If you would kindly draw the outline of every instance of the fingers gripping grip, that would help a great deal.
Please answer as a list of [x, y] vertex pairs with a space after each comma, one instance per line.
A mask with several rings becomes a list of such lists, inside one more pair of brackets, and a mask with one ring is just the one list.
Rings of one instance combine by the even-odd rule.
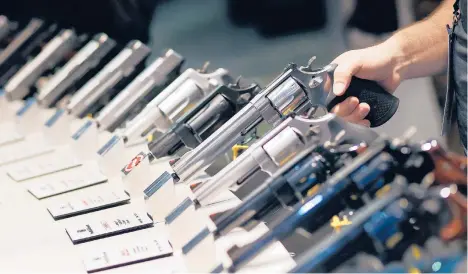
[[329, 112], [333, 107], [342, 102], [349, 97], [357, 97], [360, 103], [366, 103], [370, 106], [370, 110], [365, 119], [369, 120], [372, 127], [377, 127], [387, 122], [395, 113], [398, 108], [399, 103], [399, 99], [388, 92], [376, 82], [355, 77], [353, 77], [350, 85], [343, 96], [334, 96], [332, 92], [329, 95], [329, 103], [327, 105]]

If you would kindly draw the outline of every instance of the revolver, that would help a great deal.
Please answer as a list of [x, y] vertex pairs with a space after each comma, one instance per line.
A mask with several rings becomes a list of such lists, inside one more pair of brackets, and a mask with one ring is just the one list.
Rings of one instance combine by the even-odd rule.
[[199, 234], [182, 247], [183, 251], [188, 253], [194, 246], [210, 235], [213, 235], [215, 239], [225, 235], [237, 227], [242, 227], [247, 230], [256, 226], [260, 220], [264, 219], [267, 215], [275, 213], [282, 207], [288, 207], [293, 206], [311, 195], [312, 191], [353, 157], [355, 157], [358, 151], [365, 148], [362, 144], [343, 149], [340, 147], [329, 148], [309, 146], [290, 161], [282, 167], [262, 184], [253, 190], [242, 202], [242, 203], [233, 209], [211, 215], [214, 226], [211, 231], [207, 228], [203, 229]]
[[125, 142], [133, 142], [146, 136], [153, 130], [157, 130], [163, 132], [169, 129], [171, 125], [192, 109], [218, 86], [227, 83], [231, 83], [234, 81], [227, 70], [220, 68], [213, 72], [205, 74], [205, 70], [199, 71], [190, 68], [185, 71], [148, 104], [136, 117], [129, 122], [123, 133], [122, 137]]
[[0, 52], [0, 86], [4, 86], [11, 76], [15, 74], [28, 60], [29, 57], [34, 56], [40, 52], [42, 45], [48, 41], [57, 34], [59, 30], [57, 25], [55, 24], [49, 26], [43, 21], [39, 19], [32, 19], [24, 29], [17, 33], [13, 39], [8, 45], [7, 47]]
[[260, 89], [258, 85], [254, 83], [248, 83], [241, 78], [234, 84], [220, 85], [210, 94], [191, 110], [181, 117], [171, 128], [158, 138], [148, 143], [148, 147], [150, 151], [149, 158], [160, 158], [177, 153], [184, 147], [193, 149], [220, 127], [244, 106], [258, 93]]
[[140, 65], [149, 54], [151, 50], [137, 39], [129, 42], [123, 50], [116, 56], [98, 73], [75, 93], [66, 107], [67, 112], [73, 115], [81, 118], [90, 113], [93, 114], [101, 109], [102, 107], [101, 101], [105, 101], [114, 96], [116, 92], [120, 91], [116, 86], [130, 80], [134, 74], [138, 72]]
[[330, 64], [321, 69], [313, 70], [310, 61], [308, 67], [298, 67], [294, 64], [290, 64], [281, 75], [274, 80], [233, 117], [198, 146], [179, 159], [172, 167], [175, 180], [187, 181], [200, 174], [214, 162], [216, 158], [224, 153], [234, 145], [240, 143], [250, 131], [256, 128], [259, 123], [264, 121], [271, 125], [276, 126], [290, 113], [300, 114], [313, 107], [317, 110], [330, 109], [348, 96], [356, 96], [363, 102], [369, 103], [371, 109], [367, 117], [371, 122], [371, 126], [379, 126], [392, 117], [398, 106], [398, 99], [387, 92], [375, 82], [354, 78], [345, 96], [335, 97], [332, 92], [333, 74], [336, 65]]
[[[247, 263], [274, 241], [283, 239], [289, 236], [296, 228], [301, 227], [310, 232], [316, 231], [335, 215], [339, 213], [348, 207], [352, 209], [361, 208], [374, 197], [379, 197], [386, 184], [404, 176], [395, 176], [405, 173], [407, 164], [418, 155], [408, 149], [406, 145], [395, 148], [387, 147], [394, 151], [395, 156], [391, 156], [386, 150], [387, 142], [374, 141], [378, 144], [373, 144], [368, 148], [353, 161], [338, 171], [325, 182], [319, 190], [294, 207], [292, 211], [287, 211], [272, 223], [272, 229], [253, 242], [240, 248], [234, 247], [228, 252], [232, 260], [229, 270], [234, 271]], [[419, 182], [426, 175], [422, 173]]]
[[41, 86], [37, 95], [38, 104], [44, 107], [51, 107], [61, 99], [66, 94], [72, 92], [72, 86], [79, 86], [80, 83], [84, 84], [84, 81], [96, 72], [96, 70], [103, 61], [103, 60], [111, 51], [115, 47], [116, 42], [103, 33], [97, 34], [81, 49], [56, 73], [47, 81], [45, 85]]
[[42, 74], [48, 70], [52, 69], [70, 53], [81, 44], [85, 37], [78, 37], [74, 30], [69, 29], [65, 29], [47, 43], [36, 57], [27, 63], [14, 75], [9, 79], [4, 88], [6, 96], [9, 100], [20, 100], [27, 96], [31, 93], [32, 87]]
[[[351, 256], [359, 251], [377, 255], [385, 262], [397, 259], [402, 255], [403, 251], [413, 244], [426, 241], [429, 235], [438, 232], [444, 214], [449, 210], [446, 202], [437, 188], [438, 193], [434, 196], [435, 189], [427, 189], [420, 185], [414, 184], [407, 186], [394, 183], [387, 188], [387, 192], [350, 216], [350, 222], [338, 232], [331, 235], [314, 246], [298, 258], [296, 267], [288, 272], [293, 273], [330, 272]], [[355, 248], [358, 242], [360, 247]], [[437, 209], [433, 208], [436, 204]]]
[[240, 185], [251, 177], [256, 177], [259, 172], [266, 173], [270, 176], [287, 163], [303, 150], [310, 146], [315, 147], [321, 145], [330, 146], [331, 142], [336, 143], [354, 145], [362, 142], [370, 144], [379, 136], [376, 133], [368, 128], [346, 122], [341, 118], [331, 113], [329, 113], [319, 118], [309, 119], [301, 116], [289, 117], [251, 146], [237, 158], [206, 182], [202, 184], [196, 189], [194, 204], [205, 205], [220, 192], [235, 184]]
[[234, 228], [240, 226], [246, 228], [253, 227], [268, 214], [275, 212], [277, 208], [284, 207], [293, 206], [310, 195], [314, 188], [324, 182], [330, 176], [352, 159], [357, 156], [359, 150], [365, 149], [365, 144], [359, 144], [344, 149], [337, 147], [316, 149], [312, 146], [306, 149], [285, 165], [247, 196], [240, 205], [231, 210], [222, 213], [214, 217], [215, 230], [211, 233], [216, 237], [222, 236], [228, 233]]
[[100, 112], [96, 118], [97, 125], [103, 130], [113, 131], [125, 121], [132, 118], [132, 113], [138, 113], [142, 105], [155, 97], [160, 88], [171, 82], [179, 72], [181, 66], [183, 62], [183, 57], [173, 50], [169, 48], [162, 57], [157, 58], [153, 63], [146, 68], [128, 85], [106, 106]]

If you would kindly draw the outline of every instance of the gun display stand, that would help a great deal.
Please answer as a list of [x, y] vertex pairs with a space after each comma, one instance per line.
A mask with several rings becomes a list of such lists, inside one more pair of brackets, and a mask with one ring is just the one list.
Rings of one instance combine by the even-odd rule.
[[[86, 121], [67, 116], [58, 119], [52, 127], [46, 127], [43, 122], [30, 128], [25, 125], [33, 123], [34, 119], [22, 124], [23, 129], [29, 131], [24, 138], [29, 139], [36, 134], [41, 134], [45, 141], [41, 144], [54, 144], [58, 147], [68, 147], [69, 156], [78, 158], [83, 161], [82, 165], [38, 178], [17, 182], [5, 174], [16, 164], [0, 166], [0, 213], [4, 219], [12, 221], [2, 223], [0, 238], [2, 245], [0, 252], [0, 272], [63, 272], [86, 273], [97, 266], [91, 261], [98, 260], [100, 255], [151, 243], [160, 242], [162, 250], [167, 251], [168, 247], [163, 244], [167, 240], [172, 244], [172, 256], [163, 252], [150, 258], [142, 257], [138, 263], [123, 263], [117, 268], [113, 265], [106, 266], [102, 273], [152, 273], [156, 271], [171, 272], [191, 272], [210, 271], [226, 258], [226, 251], [234, 245], [248, 242], [268, 229], [262, 224], [252, 232], [234, 231], [228, 235], [215, 240], [209, 237], [191, 248], [184, 248], [189, 240], [205, 228], [210, 226], [209, 214], [230, 208], [241, 202], [231, 193], [225, 192], [218, 201], [226, 200], [198, 210], [188, 210], [176, 221], [169, 226], [164, 223], [165, 217], [182, 201], [192, 193], [186, 184], [174, 184], [171, 178], [163, 184], [157, 185], [157, 190], [149, 196], [147, 190], [163, 172], [169, 168], [167, 161], [159, 160], [150, 163], [147, 156], [126, 175], [122, 171], [140, 151], [148, 152], [145, 145], [128, 148], [121, 142], [117, 142], [108, 150], [100, 155], [96, 152], [113, 136], [107, 132], [100, 132], [94, 124], [77, 139], [71, 138], [72, 133], [77, 131]], [[155, 224], [135, 231], [106, 237], [78, 244], [73, 243], [65, 229], [95, 224], [106, 218], [117, 217], [135, 213], [141, 214], [148, 213], [152, 218]], [[57, 179], [70, 179], [83, 173], [83, 166], [94, 163], [108, 181], [53, 196], [39, 199], [30, 194], [27, 189], [42, 182], [48, 183]], [[123, 196], [118, 205], [55, 220], [47, 209], [53, 208], [60, 209], [62, 205], [73, 204], [90, 197], [101, 197], [106, 200], [113, 192], [120, 194], [127, 190], [130, 200]], [[240, 271], [285, 271], [294, 266], [294, 262], [285, 248], [278, 241]], [[15, 122], [15, 115], [7, 114], [2, 109], [2, 122], [0, 128], [8, 129], [7, 124]], [[40, 163], [56, 152], [23, 161], [18, 164]], [[51, 116], [51, 111], [37, 108], [38, 117]], [[11, 110], [16, 102], [1, 102], [2, 106], [6, 104]], [[14, 145], [15, 143], [1, 145], [0, 149]], [[111, 260], [120, 260], [115, 255]], [[32, 128], [38, 129], [33, 134]]]

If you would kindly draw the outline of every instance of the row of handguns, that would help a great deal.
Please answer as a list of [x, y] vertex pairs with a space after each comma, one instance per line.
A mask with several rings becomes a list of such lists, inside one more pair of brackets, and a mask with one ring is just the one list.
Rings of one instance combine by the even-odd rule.
[[[234, 272], [249, 262], [274, 241], [285, 239], [298, 229], [312, 233], [328, 233], [328, 237], [311, 245], [311, 249], [297, 258], [297, 266], [290, 272], [331, 271], [338, 269], [353, 269], [360, 272], [373, 271], [390, 271], [392, 262], [403, 261], [397, 266], [406, 269], [411, 266], [425, 272], [428, 263], [446, 260], [459, 262], [465, 247], [452, 254], [438, 254], [409, 266], [402, 256], [414, 245], [423, 245], [430, 239], [436, 238], [441, 241], [458, 241], [466, 232], [466, 199], [457, 189], [456, 185], [466, 185], [466, 157], [460, 159], [442, 150], [435, 140], [418, 145], [402, 140], [384, 138], [368, 128], [349, 123], [329, 112], [337, 104], [352, 95], [372, 106], [367, 118], [371, 123], [371, 127], [380, 126], [391, 118], [398, 108], [398, 100], [375, 82], [354, 78], [345, 96], [335, 97], [332, 92], [335, 64], [313, 69], [312, 58], [306, 66], [288, 65], [280, 75], [264, 88], [244, 78], [232, 77], [228, 71], [221, 68], [214, 71], [188, 69], [180, 73], [184, 58], [173, 50], [168, 50], [160, 57], [144, 66], [151, 49], [139, 41], [132, 41], [120, 49], [116, 42], [105, 34], [79, 35], [72, 29], [63, 29], [35, 18], [23, 26], [0, 16], [0, 83], [8, 100], [31, 99], [43, 108], [57, 107], [57, 113], [67, 113], [77, 117], [92, 116], [99, 129], [112, 132], [129, 144], [154, 136], [148, 145], [150, 160], [177, 155], [171, 163], [172, 170], [166, 172], [145, 190], [146, 199], [150, 198], [162, 183], [172, 178], [176, 183], [196, 184], [193, 195], [167, 215], [166, 221], [170, 226], [188, 205], [197, 208], [206, 205], [222, 191], [252, 182], [258, 186], [238, 207], [213, 217], [214, 226], [203, 230], [184, 246], [183, 253], [187, 255], [202, 238], [223, 236], [238, 226], [249, 230], [268, 216], [280, 213], [270, 225], [270, 231], [246, 246], [232, 248], [229, 252], [230, 261], [213, 268], [213, 272], [226, 270]], [[248, 144], [240, 155], [207, 180], [196, 182], [209, 167], [232, 148], [240, 144]], [[382, 269], [361, 266], [357, 263], [363, 255], [374, 257]], [[256, 131], [260, 124], [267, 124], [271, 130], [259, 138]], [[333, 230], [327, 223], [338, 222], [342, 228]]]

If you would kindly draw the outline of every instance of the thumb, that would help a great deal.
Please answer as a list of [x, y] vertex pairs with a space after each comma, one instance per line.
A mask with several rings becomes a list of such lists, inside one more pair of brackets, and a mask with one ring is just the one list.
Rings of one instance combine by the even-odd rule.
[[350, 61], [346, 61], [342, 63], [339, 63], [334, 72], [334, 76], [333, 93], [338, 96], [340, 96], [344, 94], [346, 90], [349, 86], [353, 75], [354, 75], [359, 71], [361, 67], [357, 62]]

